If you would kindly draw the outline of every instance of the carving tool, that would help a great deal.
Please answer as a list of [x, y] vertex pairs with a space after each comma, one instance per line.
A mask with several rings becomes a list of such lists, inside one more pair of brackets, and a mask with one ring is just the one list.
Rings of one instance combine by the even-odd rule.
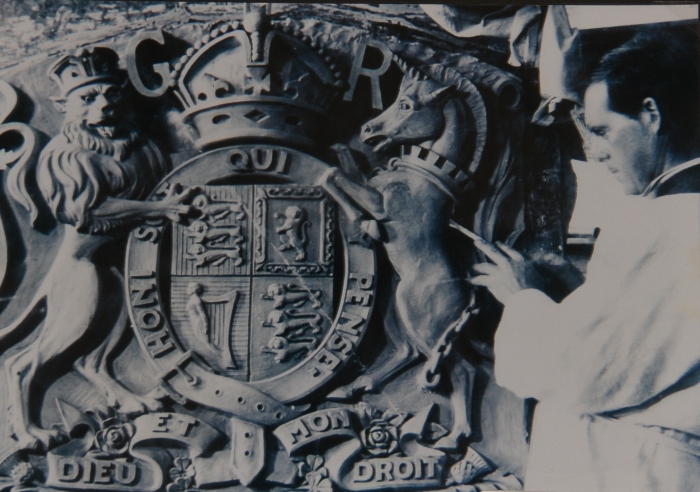
[[471, 239], [475, 241], [480, 241], [488, 244], [492, 244], [488, 241], [487, 241], [477, 234], [464, 227], [457, 223], [453, 220], [450, 220], [450, 227], [451, 227], [459, 231]]

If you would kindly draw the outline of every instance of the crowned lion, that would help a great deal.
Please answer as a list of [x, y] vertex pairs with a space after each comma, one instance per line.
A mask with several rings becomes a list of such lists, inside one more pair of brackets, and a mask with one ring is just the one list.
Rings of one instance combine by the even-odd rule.
[[[124, 251], [119, 251], [120, 241], [131, 227], [150, 219], [181, 220], [191, 209], [186, 203], [196, 190], [179, 191], [172, 185], [159, 201], [144, 201], [168, 171], [166, 160], [153, 142], [139, 133], [130, 121], [131, 112], [126, 99], [126, 75], [119, 68], [118, 54], [109, 48], [97, 47], [61, 57], [51, 68], [48, 75], [59, 87], [61, 95], [53, 100], [65, 117], [61, 132], [50, 141], [36, 160], [11, 168], [8, 174], [8, 189], [13, 198], [30, 211], [34, 225], [42, 208], [48, 206], [55, 219], [66, 228], [61, 245], [53, 264], [25, 312], [11, 325], [0, 329], [0, 344], [41, 307], [45, 308], [45, 320], [37, 339], [5, 362], [10, 405], [10, 420], [14, 435], [22, 448], [36, 449], [53, 447], [62, 437], [57, 430], [43, 429], [32, 420], [30, 409], [32, 384], [37, 374], [48, 364], [72, 355], [75, 368], [105, 396], [107, 404], [125, 415], [159, 409], [162, 390], [157, 388], [147, 395], [137, 395], [112, 377], [107, 358], [119, 343], [128, 325], [123, 276]], [[40, 192], [38, 197], [28, 191], [35, 183]]]

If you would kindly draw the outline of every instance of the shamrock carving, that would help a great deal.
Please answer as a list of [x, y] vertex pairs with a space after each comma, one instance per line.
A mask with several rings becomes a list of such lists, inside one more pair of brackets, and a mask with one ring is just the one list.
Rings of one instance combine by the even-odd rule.
[[300, 489], [310, 492], [333, 492], [332, 483], [328, 477], [328, 470], [323, 465], [325, 460], [320, 456], [308, 455], [305, 462], [298, 463], [299, 476], [305, 476], [305, 480]]
[[173, 481], [166, 488], [166, 492], [190, 492], [196, 490], [190, 488], [194, 482], [195, 470], [192, 462], [190, 459], [183, 457], [179, 457], [174, 459], [173, 466], [169, 472], [170, 476]]

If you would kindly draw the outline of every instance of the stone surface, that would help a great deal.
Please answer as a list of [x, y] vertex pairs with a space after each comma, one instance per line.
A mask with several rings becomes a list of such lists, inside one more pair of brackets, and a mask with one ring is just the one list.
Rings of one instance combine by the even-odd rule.
[[[500, 313], [498, 304], [463, 281], [478, 256], [468, 239], [449, 226], [451, 219], [490, 240], [502, 240], [542, 255], [562, 255], [567, 220], [565, 151], [551, 152], [560, 130], [535, 128], [529, 121], [539, 101], [533, 70], [508, 66], [508, 43], [493, 39], [458, 39], [444, 31], [416, 5], [271, 4], [268, 11], [240, 3], [74, 2], [69, 6], [56, 2], [5, 2], [0, 25], [0, 77], [18, 97], [0, 130], [4, 186], [0, 208], [7, 244], [7, 269], [0, 288], [0, 360], [12, 376], [0, 378], [0, 404], [10, 407], [10, 418], [0, 421], [0, 476], [9, 477], [33, 467], [32, 484], [83, 490], [193, 490], [200, 485], [218, 490], [275, 490], [280, 485], [314, 491], [443, 488], [453, 465], [484, 459], [467, 481], [512, 484], [522, 477], [527, 446], [526, 403], [495, 383], [490, 345]], [[24, 208], [36, 203], [36, 221]], [[399, 133], [407, 129], [415, 133], [404, 141]], [[391, 123], [406, 112], [399, 129]]]

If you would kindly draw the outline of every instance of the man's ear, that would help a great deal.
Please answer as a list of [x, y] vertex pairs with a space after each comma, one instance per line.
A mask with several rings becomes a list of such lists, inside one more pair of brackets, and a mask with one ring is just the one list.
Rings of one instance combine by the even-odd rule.
[[51, 99], [54, 103], [55, 106], [58, 111], [62, 113], [66, 113], [66, 109], [67, 99], [62, 97], [51, 97]]
[[640, 115], [640, 119], [644, 125], [646, 127], [654, 134], [658, 134], [661, 126], [661, 115], [658, 106], [654, 98], [648, 97], [642, 101], [642, 110]]

